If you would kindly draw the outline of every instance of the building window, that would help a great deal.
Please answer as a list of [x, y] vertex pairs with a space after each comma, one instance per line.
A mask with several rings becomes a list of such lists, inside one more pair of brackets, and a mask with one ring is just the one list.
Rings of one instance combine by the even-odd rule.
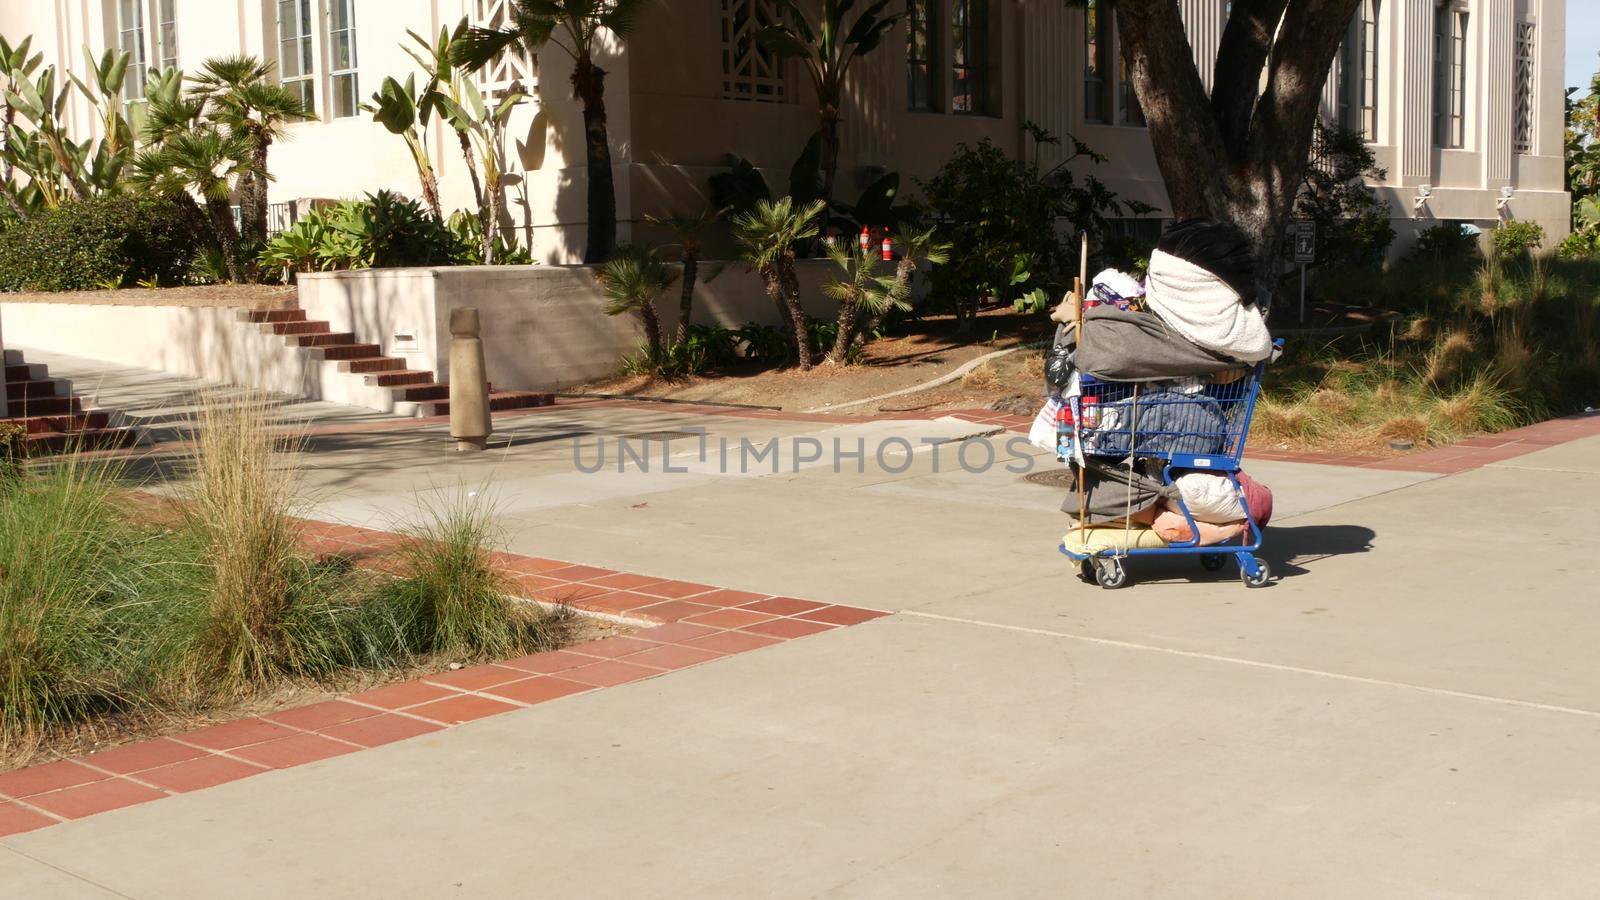
[[1368, 141], [1377, 140], [1378, 29], [1379, 0], [1362, 0], [1361, 6], [1352, 21], [1342, 54], [1341, 67], [1342, 81], [1339, 92], [1339, 121], [1345, 127], [1362, 133]]
[[1089, 0], [1085, 10], [1084, 118], [1087, 123], [1110, 123], [1111, 65], [1113, 16], [1104, 0]]
[[359, 115], [359, 85], [357, 71], [357, 55], [353, 0], [329, 0], [328, 16], [329, 72], [332, 112], [334, 118], [351, 117]]
[[123, 88], [124, 99], [128, 101], [142, 100], [145, 95], [147, 71], [147, 61], [142, 0], [117, 0], [117, 25], [119, 49], [130, 56]]
[[1118, 90], [1119, 102], [1119, 120], [1123, 125], [1145, 127], [1146, 121], [1126, 61], [1120, 61]]
[[1436, 8], [1434, 36], [1435, 66], [1435, 95], [1434, 112], [1436, 145], [1445, 148], [1459, 148], [1464, 146], [1466, 86], [1466, 45], [1468, 18], [1467, 11], [1445, 2]]
[[785, 65], [779, 56], [756, 40], [756, 34], [764, 28], [783, 21], [778, 3], [773, 0], [722, 0], [722, 64], [723, 80], [722, 93], [725, 98], [763, 102], [790, 102], [791, 98]]
[[[497, 102], [512, 93], [532, 93], [537, 83], [537, 61], [522, 44], [518, 43], [511, 46], [491, 60], [476, 73], [478, 84], [485, 94]], [[473, 22], [480, 27], [499, 30], [512, 27], [514, 0], [474, 0]]]
[[989, 49], [989, 11], [988, 0], [953, 0], [951, 7], [952, 71], [951, 112], [968, 114], [988, 114], [990, 110], [988, 90], [990, 56]]
[[907, 41], [906, 47], [908, 108], [914, 111], [937, 111], [934, 81], [939, 70], [934, 61], [939, 58], [936, 19], [938, 0], [907, 0], [906, 9]]
[[281, 84], [299, 98], [309, 113], [315, 114], [315, 76], [311, 0], [278, 0], [278, 58]]
[[1513, 148], [1515, 153], [1528, 154], [1533, 152], [1533, 121], [1535, 74], [1536, 26], [1532, 23], [1517, 23], [1515, 34], [1513, 104]]
[[157, 8], [158, 18], [157, 41], [157, 64], [163, 71], [177, 68], [179, 62], [176, 21], [176, 0], [158, 0]]

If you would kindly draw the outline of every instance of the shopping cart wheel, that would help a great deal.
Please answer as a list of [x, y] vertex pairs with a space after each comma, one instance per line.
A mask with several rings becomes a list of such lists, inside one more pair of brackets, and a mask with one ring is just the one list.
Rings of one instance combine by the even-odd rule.
[[1109, 590], [1121, 588], [1126, 585], [1126, 572], [1121, 560], [1114, 558], [1108, 559], [1096, 559], [1095, 564], [1095, 577], [1101, 587]]
[[1255, 573], [1251, 572], [1249, 566], [1241, 565], [1241, 579], [1246, 586], [1252, 588], [1262, 587], [1269, 583], [1271, 576], [1270, 566], [1263, 560], [1259, 558], [1253, 558]]
[[1091, 559], [1086, 558], [1080, 561], [1080, 571], [1079, 576], [1081, 580], [1087, 583], [1093, 584], [1097, 582], [1094, 564]]
[[1211, 572], [1219, 571], [1226, 565], [1227, 557], [1223, 554], [1212, 553], [1200, 555], [1200, 562], [1204, 570]]

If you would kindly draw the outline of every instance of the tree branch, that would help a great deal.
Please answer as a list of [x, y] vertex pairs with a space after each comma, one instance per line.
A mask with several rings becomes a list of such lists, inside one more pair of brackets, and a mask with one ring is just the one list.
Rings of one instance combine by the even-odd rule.
[[[1232, 167], [1198, 71], [1177, 4], [1171, 0], [1122, 0], [1115, 8], [1122, 39], [1123, 56], [1137, 92], [1175, 216], [1181, 218], [1217, 214], [1225, 208], [1225, 179], [1221, 175]], [[1194, 172], [1214, 172], [1218, 177], [1196, 179]]]
[[1261, 74], [1272, 49], [1275, 33], [1289, 0], [1239, 0], [1234, 3], [1220, 41], [1214, 72], [1211, 103], [1224, 143], [1233, 158], [1242, 158], [1252, 115], [1259, 96]]

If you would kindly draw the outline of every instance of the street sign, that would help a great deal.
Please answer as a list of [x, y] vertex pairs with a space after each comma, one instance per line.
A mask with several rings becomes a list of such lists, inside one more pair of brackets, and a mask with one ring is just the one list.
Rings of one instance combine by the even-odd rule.
[[1301, 264], [1307, 264], [1315, 261], [1315, 243], [1316, 227], [1314, 221], [1298, 220], [1292, 226], [1294, 262]]

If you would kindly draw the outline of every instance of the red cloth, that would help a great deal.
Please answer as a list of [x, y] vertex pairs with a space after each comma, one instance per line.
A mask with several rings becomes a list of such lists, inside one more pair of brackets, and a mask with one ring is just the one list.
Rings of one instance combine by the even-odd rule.
[[1271, 518], [1273, 505], [1272, 491], [1240, 470], [1238, 477], [1249, 512], [1259, 526], [1265, 527]]

